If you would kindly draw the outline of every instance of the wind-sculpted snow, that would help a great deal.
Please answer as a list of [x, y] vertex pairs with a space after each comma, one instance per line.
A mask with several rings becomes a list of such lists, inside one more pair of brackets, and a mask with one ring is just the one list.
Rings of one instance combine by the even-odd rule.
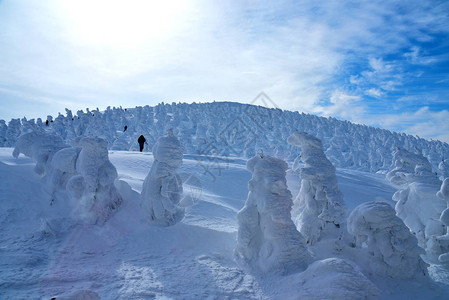
[[78, 137], [71, 143], [77, 147], [81, 147], [81, 150], [76, 161], [76, 169], [77, 175], [70, 178], [67, 184], [67, 189], [72, 198], [76, 199], [77, 205], [76, 215], [83, 221], [89, 223], [102, 223], [106, 221], [115, 209], [116, 210], [120, 205], [122, 200], [115, 187], [114, 182], [117, 177], [117, 171], [108, 158], [107, 141], [101, 138], [85, 137]]
[[426, 250], [428, 254], [435, 255], [439, 255], [441, 251], [439, 246], [435, 239], [439, 236], [443, 234], [444, 226], [439, 220], [441, 213], [445, 209], [445, 205], [436, 195], [441, 183], [437, 177], [432, 171], [430, 163], [421, 155], [414, 154], [402, 149], [398, 149], [394, 152], [395, 168], [387, 174], [387, 179], [400, 189], [393, 196], [393, 200], [397, 202], [395, 208], [397, 216], [401, 218], [405, 224], [417, 238], [420, 246]]
[[[39, 119], [13, 119], [7, 124], [0, 121], [0, 146], [9, 147], [14, 146], [20, 134], [32, 130], [50, 131], [58, 135], [68, 143], [74, 138], [82, 135], [104, 137], [108, 142], [108, 148], [116, 150], [138, 150], [137, 139], [141, 134], [145, 136], [151, 148], [159, 137], [163, 136], [168, 128], [173, 128], [187, 154], [205, 154], [241, 156], [251, 157], [261, 150], [266, 154], [287, 160], [294, 159], [297, 155], [297, 150], [286, 143], [287, 137], [291, 135], [295, 129], [314, 135], [322, 141], [325, 154], [336, 167], [350, 168], [373, 172], [390, 170], [393, 160], [391, 152], [399, 146], [413, 153], [422, 153], [431, 163], [434, 171], [438, 171], [438, 164], [445, 158], [449, 157], [449, 145], [439, 141], [430, 141], [417, 137], [338, 120], [334, 118], [326, 118], [300, 113], [236, 103], [222, 102], [195, 104], [166, 104], [162, 103], [154, 107], [146, 106], [127, 109], [109, 107], [104, 111], [94, 110], [78, 111], [76, 115], [66, 108], [66, 116], [60, 114], [54, 119], [49, 115], [49, 127]], [[126, 124], [127, 130], [123, 132]]]
[[348, 221], [348, 231], [356, 237], [356, 247], [365, 252], [365, 261], [370, 272], [382, 276], [389, 276], [395, 278], [408, 278], [428, 276], [426, 265], [419, 255], [424, 252], [417, 244], [417, 240], [410, 232], [401, 219], [397, 217], [393, 208], [387, 202], [367, 202], [360, 205], [353, 210], [349, 216]]
[[293, 168], [298, 169], [299, 160], [305, 163], [305, 167], [300, 169], [301, 187], [298, 195], [294, 202], [292, 210], [292, 217], [298, 230], [303, 234], [306, 239], [308, 244], [312, 245], [322, 238], [341, 239], [344, 232], [345, 219], [347, 214], [342, 194], [339, 189], [335, 173], [335, 168], [324, 153], [321, 141], [315, 137], [304, 132], [294, 132], [288, 139], [288, 143], [301, 148], [301, 154], [295, 161]]
[[441, 213], [440, 220], [446, 227], [444, 234], [436, 238], [441, 250], [441, 254], [438, 259], [442, 262], [449, 263], [449, 178], [446, 178], [443, 182], [440, 189], [437, 193], [437, 197], [446, 202], [446, 209]]
[[290, 211], [292, 204], [292, 196], [286, 185], [286, 173], [287, 165], [284, 161], [268, 156], [258, 156], [248, 159], [247, 168], [252, 174], [252, 179], [248, 182], [249, 194], [244, 206], [239, 212], [237, 217], [239, 225], [237, 243], [234, 253], [237, 262], [243, 267], [255, 272], [283, 274], [305, 269], [311, 259], [303, 237], [296, 229], [290, 217]]
[[143, 184], [142, 193], [142, 197], [145, 204], [148, 208], [151, 219], [156, 222], [165, 225], [172, 225], [180, 221], [184, 216], [184, 208], [178, 206], [183, 192], [182, 181], [176, 171], [182, 164], [183, 154], [183, 150], [178, 139], [174, 136], [172, 131], [169, 130], [167, 136], [159, 138], [158, 142], [154, 145], [153, 150], [154, 162]]
[[16, 158], [21, 154], [31, 158], [36, 162], [35, 172], [41, 175], [45, 174], [45, 169], [48, 161], [50, 161], [53, 155], [58, 151], [69, 146], [64, 143], [60, 136], [38, 132], [33, 132], [22, 134], [17, 141], [15, 148], [12, 155]]

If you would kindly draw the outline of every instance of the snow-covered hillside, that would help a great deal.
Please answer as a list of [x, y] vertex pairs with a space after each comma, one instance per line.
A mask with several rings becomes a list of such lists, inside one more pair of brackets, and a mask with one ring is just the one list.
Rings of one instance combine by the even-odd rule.
[[299, 151], [286, 142], [287, 137], [295, 131], [304, 131], [322, 140], [326, 155], [335, 166], [373, 172], [389, 170], [393, 162], [392, 151], [399, 147], [414, 153], [422, 153], [431, 163], [435, 172], [441, 172], [437, 166], [442, 160], [449, 157], [449, 145], [440, 141], [429, 141], [413, 136], [338, 120], [334, 118], [325, 118], [307, 114], [245, 104], [225, 102], [195, 104], [175, 103], [124, 109], [120, 108], [109, 108], [104, 111], [78, 111], [74, 116], [70, 110], [66, 110], [66, 115], [60, 115], [55, 118], [49, 116], [45, 119], [12, 119], [8, 124], [0, 119], [0, 147], [14, 147], [19, 135], [33, 130], [50, 131], [62, 137], [63, 141], [69, 141], [79, 135], [104, 137], [108, 142], [108, 148], [114, 150], [138, 150], [137, 138], [142, 134], [146, 137], [150, 150], [160, 136], [164, 135], [167, 129], [173, 128], [175, 136], [179, 138], [185, 149], [184, 153], [244, 157], [249, 158], [261, 150], [266, 154], [286, 160], [294, 159]]

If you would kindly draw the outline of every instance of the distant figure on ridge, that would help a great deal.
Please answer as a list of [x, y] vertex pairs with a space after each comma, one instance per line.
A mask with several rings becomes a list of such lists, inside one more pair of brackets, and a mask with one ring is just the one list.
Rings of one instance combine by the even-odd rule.
[[125, 125], [124, 128], [123, 132], [125, 132], [127, 129], [127, 125]]
[[138, 141], [140, 148], [140, 152], [142, 152], [144, 147], [144, 145], [146, 141], [146, 140], [142, 134], [138, 139]]

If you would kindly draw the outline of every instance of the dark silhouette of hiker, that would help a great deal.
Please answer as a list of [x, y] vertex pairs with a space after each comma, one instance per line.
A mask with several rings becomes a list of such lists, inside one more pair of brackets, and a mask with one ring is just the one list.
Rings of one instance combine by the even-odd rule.
[[48, 125], [49, 127], [49, 121], [47, 119], [45, 123], [47, 127]]
[[125, 132], [127, 129], [127, 125], [125, 125], [124, 128], [123, 132]]
[[138, 139], [138, 141], [140, 148], [140, 152], [142, 152], [144, 147], [144, 145], [146, 141], [146, 140], [142, 134]]

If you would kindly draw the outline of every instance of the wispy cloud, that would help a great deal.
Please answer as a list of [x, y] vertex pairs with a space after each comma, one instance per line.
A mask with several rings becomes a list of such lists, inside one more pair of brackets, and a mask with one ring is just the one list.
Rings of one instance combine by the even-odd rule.
[[[74, 110], [86, 107], [127, 106], [155, 104], [161, 101], [197, 101], [229, 100], [249, 103], [260, 91], [264, 91], [282, 108], [338, 117], [362, 123], [375, 124], [369, 120], [398, 115], [403, 119], [417, 120], [424, 127], [430, 124], [422, 119], [414, 119], [415, 113], [424, 105], [429, 107], [429, 112], [449, 110], [449, 103], [443, 96], [449, 93], [447, 85], [449, 57], [449, 3], [433, 1], [294, 1], [284, 0], [275, 2], [243, 1], [210, 2], [204, 0], [174, 1], [159, 7], [149, 1], [135, 0], [124, 6], [118, 2], [99, 1], [88, 7], [89, 1], [21, 1], [5, 0], [0, 3], [0, 44], [5, 46], [0, 47], [0, 86], [10, 92], [0, 90], [0, 100], [15, 91], [17, 99], [28, 97], [31, 90], [36, 99], [48, 99], [48, 106], [40, 109], [59, 110], [64, 100]], [[384, 121], [381, 125], [389, 129], [418, 130]], [[154, 22], [145, 23], [147, 15], [154, 15]], [[107, 25], [110, 20], [115, 20], [110, 32]], [[429, 132], [425, 137], [445, 136]], [[89, 10], [88, 17], [83, 19], [83, 10]], [[19, 104], [14, 104], [18, 111], [23, 111]], [[0, 118], [12, 118], [8, 113]], [[61, 99], [53, 104], [51, 99]]]

